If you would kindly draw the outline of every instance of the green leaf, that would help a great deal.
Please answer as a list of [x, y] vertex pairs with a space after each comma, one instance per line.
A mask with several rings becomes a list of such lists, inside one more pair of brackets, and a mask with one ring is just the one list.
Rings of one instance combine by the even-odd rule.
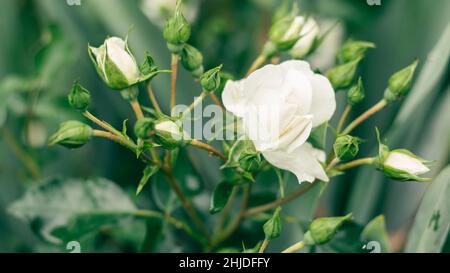
[[234, 186], [234, 185], [230, 183], [225, 181], [217, 185], [213, 193], [213, 195], [211, 199], [210, 208], [209, 210], [211, 214], [215, 214], [221, 211], [226, 205], [232, 193]]
[[138, 196], [148, 182], [151, 177], [159, 171], [160, 167], [159, 165], [155, 165], [151, 164], [153, 165], [149, 165], [144, 169], [142, 178], [141, 179], [138, 186], [136, 193]]
[[318, 149], [325, 150], [326, 148], [327, 131], [328, 127], [328, 123], [325, 123], [313, 130], [308, 140], [314, 147]]
[[405, 250], [407, 252], [417, 252], [421, 253], [426, 252], [441, 252], [448, 234], [450, 223], [450, 199], [448, 198], [450, 195], [450, 165], [445, 169], [444, 169], [428, 188], [417, 213], [414, 224], [408, 237], [408, 241]]
[[380, 244], [382, 253], [389, 253], [390, 249], [389, 240], [386, 228], [385, 219], [384, 215], [380, 215], [367, 224], [361, 234], [361, 240], [366, 243], [373, 241], [377, 242]]
[[162, 219], [155, 218], [151, 218], [146, 221], [147, 222], [146, 229], [146, 234], [144, 242], [142, 248], [142, 252], [151, 252], [149, 253], [155, 252], [158, 244], [162, 236], [163, 227], [163, 223]]
[[112, 182], [105, 179], [99, 178], [86, 180], [70, 179], [66, 180], [58, 179], [53, 179], [38, 187], [28, 189], [25, 194], [21, 198], [10, 205], [8, 212], [29, 224], [36, 233], [51, 242], [56, 243], [65, 242], [78, 239], [82, 236], [107, 224], [113, 224], [122, 219], [129, 217], [137, 209], [128, 196], [117, 186]]

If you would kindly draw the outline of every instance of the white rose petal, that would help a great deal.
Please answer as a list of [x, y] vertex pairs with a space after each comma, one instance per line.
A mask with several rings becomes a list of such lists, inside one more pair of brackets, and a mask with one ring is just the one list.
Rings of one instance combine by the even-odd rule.
[[295, 173], [299, 180], [311, 182], [317, 178], [325, 181], [329, 181], [318, 159], [318, 155], [323, 160], [323, 152], [313, 149], [307, 141], [313, 128], [317, 127], [331, 119], [336, 109], [335, 93], [330, 83], [326, 77], [314, 73], [307, 62], [301, 61], [288, 61], [278, 65], [268, 65], [254, 72], [246, 79], [236, 82], [230, 81], [226, 84], [222, 97], [226, 109], [242, 119], [245, 135], [252, 140], [257, 150], [261, 152], [268, 161], [275, 166]]
[[140, 75], [139, 68], [133, 56], [128, 52], [126, 42], [120, 38], [116, 37], [111, 37], [113, 38], [108, 38], [105, 42], [107, 50], [108, 57], [113, 61], [116, 66], [123, 74], [127, 79], [129, 83], [135, 83]]
[[426, 173], [431, 170], [426, 166], [418, 159], [404, 153], [392, 151], [384, 163], [385, 167], [386, 166], [399, 170], [418, 176]]

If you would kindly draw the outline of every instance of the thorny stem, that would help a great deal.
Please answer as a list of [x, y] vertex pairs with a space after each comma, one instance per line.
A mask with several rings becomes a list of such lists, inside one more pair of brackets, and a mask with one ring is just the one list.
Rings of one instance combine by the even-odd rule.
[[376, 104], [371, 108], [361, 115], [350, 124], [350, 125], [341, 133], [345, 135], [351, 133], [356, 127], [369, 118], [381, 110], [388, 105], [388, 102], [384, 99], [382, 99]]
[[352, 109], [353, 108], [349, 105], [347, 105], [339, 121], [338, 125], [337, 130], [336, 129], [338, 136], [342, 130], [349, 115]]
[[302, 241], [299, 242], [293, 245], [286, 249], [287, 250], [282, 251], [282, 253], [293, 253], [298, 251], [305, 247], [305, 243]]
[[347, 170], [353, 168], [364, 165], [369, 165], [374, 163], [375, 159], [376, 158], [370, 157], [368, 158], [364, 158], [352, 161], [345, 164], [340, 165], [335, 168], [336, 170], [341, 171]]
[[171, 112], [174, 107], [175, 107], [176, 101], [176, 87], [178, 68], [178, 62], [179, 58], [178, 55], [174, 54], [172, 54], [171, 67], [172, 73], [171, 82], [170, 101], [170, 106]]
[[150, 82], [147, 85], [147, 93], [150, 100], [154, 108], [158, 114], [161, 114], [162, 112], [158, 102], [154, 94], [154, 92]]
[[190, 143], [190, 145], [194, 146], [201, 149], [208, 151], [211, 154], [219, 157], [225, 161], [227, 161], [227, 157], [219, 151], [215, 149], [211, 146], [207, 144], [197, 140], [191, 140]]

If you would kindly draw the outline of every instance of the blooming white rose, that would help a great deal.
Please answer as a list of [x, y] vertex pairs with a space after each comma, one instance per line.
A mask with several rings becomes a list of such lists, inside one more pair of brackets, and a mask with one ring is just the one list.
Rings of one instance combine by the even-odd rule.
[[118, 89], [119, 90], [124, 89], [136, 83], [140, 80], [141, 74], [136, 61], [129, 49], [126, 42], [120, 38], [116, 37], [112, 37], [105, 40], [104, 44], [97, 48], [93, 47], [88, 47], [93, 61], [99, 74], [108, 86], [114, 89]]
[[302, 27], [300, 33], [300, 38], [289, 52], [290, 55], [294, 58], [300, 59], [306, 56], [311, 50], [314, 45], [315, 41], [318, 36], [320, 32], [319, 27], [317, 23], [314, 18], [310, 17], [306, 17], [300, 16], [298, 20]]
[[222, 97], [226, 109], [241, 119], [244, 132], [253, 142], [257, 150], [261, 152], [268, 162], [279, 168], [291, 171], [295, 174], [300, 182], [304, 181], [313, 182], [316, 178], [328, 182], [328, 177], [319, 161], [325, 161], [324, 153], [313, 148], [307, 141], [313, 128], [317, 127], [331, 119], [336, 108], [335, 92], [327, 78], [312, 71], [309, 64], [303, 61], [288, 61], [278, 65], [268, 65], [254, 72], [246, 79], [239, 81], [227, 81]]

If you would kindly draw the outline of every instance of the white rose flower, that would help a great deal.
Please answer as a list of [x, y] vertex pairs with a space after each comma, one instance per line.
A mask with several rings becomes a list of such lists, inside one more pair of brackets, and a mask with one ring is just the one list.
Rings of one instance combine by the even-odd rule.
[[320, 162], [325, 160], [323, 151], [316, 150], [307, 141], [313, 128], [317, 127], [330, 120], [336, 109], [335, 93], [328, 79], [321, 75], [314, 73], [307, 62], [301, 61], [288, 61], [278, 65], [268, 65], [254, 72], [246, 79], [237, 82], [233, 81], [227, 81], [222, 97], [226, 109], [241, 119], [244, 132], [253, 142], [257, 150], [261, 152], [268, 162], [281, 169], [289, 170], [295, 174], [300, 182], [306, 181], [313, 182], [316, 178], [325, 181], [329, 180]]
[[93, 47], [89, 47], [90, 54], [99, 74], [108, 86], [114, 89], [118, 89], [119, 90], [124, 89], [136, 83], [140, 80], [141, 74], [136, 61], [129, 49], [126, 42], [120, 38], [116, 37], [112, 37], [107, 39], [106, 39], [103, 45], [97, 48]]
[[307, 18], [302, 16], [299, 17], [300, 23], [303, 27], [301, 29], [300, 34], [300, 38], [297, 42], [289, 52], [292, 57], [298, 59], [304, 58], [311, 50], [314, 45], [316, 39], [320, 33], [319, 27], [317, 23], [314, 18], [310, 17]]

